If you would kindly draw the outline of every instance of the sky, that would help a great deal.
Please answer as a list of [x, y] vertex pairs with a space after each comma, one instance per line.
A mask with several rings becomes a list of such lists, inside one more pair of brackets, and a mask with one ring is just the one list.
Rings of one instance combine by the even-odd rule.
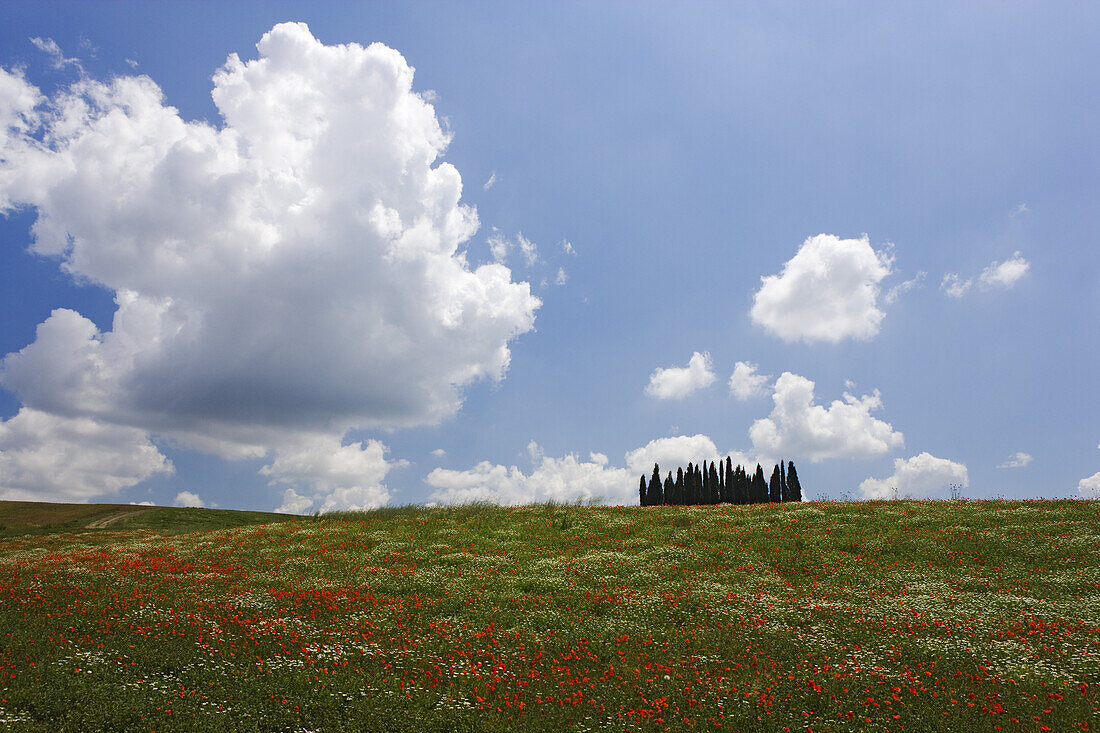
[[808, 499], [1100, 497], [1100, 46], [1100, 9], [1088, 3], [873, 3], [101, 3], [7, 2], [0, 44], [0, 499], [186, 505], [306, 513], [417, 503], [571, 501], [636, 504], [639, 475], [729, 455], [748, 466], [794, 460]]

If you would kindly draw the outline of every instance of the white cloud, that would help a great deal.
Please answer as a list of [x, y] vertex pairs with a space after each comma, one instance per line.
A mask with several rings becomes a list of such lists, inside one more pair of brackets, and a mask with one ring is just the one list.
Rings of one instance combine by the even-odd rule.
[[544, 456], [544, 451], [535, 440], [531, 440], [526, 447], [526, 451], [530, 460], [534, 464], [541, 462]]
[[496, 263], [503, 264], [506, 262], [508, 252], [514, 245], [494, 226], [486, 241], [489, 246], [491, 256]]
[[892, 258], [888, 251], [876, 252], [865, 235], [859, 239], [844, 239], [828, 234], [820, 234], [806, 239], [792, 259], [785, 263], [780, 274], [762, 277], [762, 287], [756, 292], [750, 314], [753, 321], [786, 341], [815, 341], [838, 342], [847, 338], [870, 339], [878, 333], [885, 314], [878, 307], [879, 283], [891, 273]]
[[174, 505], [178, 507], [196, 507], [200, 508], [206, 506], [203, 500], [195, 493], [188, 491], [181, 491], [175, 496]]
[[963, 297], [973, 285], [973, 281], [968, 279], [966, 280], [961, 279], [957, 273], [946, 273], [941, 282], [940, 289], [946, 293], [949, 297], [959, 298]]
[[446, 456], [446, 452], [443, 448], [439, 448], [431, 451], [431, 455], [437, 458], [442, 458]]
[[125, 58], [124, 60], [126, 64], [130, 66], [131, 68], [135, 69], [139, 66], [139, 62], [133, 59], [129, 58]]
[[766, 395], [768, 390], [766, 386], [771, 376], [757, 374], [757, 365], [748, 362], [738, 361], [729, 379], [729, 389], [731, 394], [741, 401], [746, 401], [754, 397]]
[[1032, 462], [1033, 458], [1031, 455], [1023, 452], [1017, 452], [1010, 456], [1002, 463], [997, 466], [997, 468], [1013, 468], [1026, 466]]
[[275, 513], [294, 514], [305, 514], [314, 506], [314, 500], [308, 497], [300, 495], [292, 488], [286, 488], [283, 493], [283, 502], [279, 507], [275, 509]]
[[143, 506], [155, 506], [154, 502], [146, 500], [146, 501], [137, 502], [133, 501], [128, 502], [130, 505]]
[[1091, 476], [1080, 480], [1077, 487], [1078, 493], [1086, 498], [1091, 498], [1100, 499], [1100, 471]]
[[918, 455], [908, 459], [895, 459], [895, 470], [893, 475], [884, 479], [867, 478], [859, 486], [862, 497], [868, 499], [888, 499], [895, 498], [894, 488], [897, 489], [897, 498], [925, 498], [933, 495], [951, 484], [956, 483], [964, 487], [969, 486], [968, 473], [966, 465], [945, 459], [937, 458], [923, 451]]
[[565, 254], [572, 255], [576, 255], [576, 252], [572, 244], [566, 239], [562, 239], [559, 244], [560, 247]]
[[907, 292], [920, 284], [925, 278], [927, 273], [923, 271], [918, 271], [914, 278], [903, 282], [896, 285], [889, 290], [884, 298], [884, 302], [888, 305], [895, 303], [899, 296]]
[[559, 286], [566, 284], [568, 277], [564, 269], [559, 267], [558, 272], [555, 279], [555, 284]]
[[1030, 266], [1027, 260], [1023, 258], [1021, 253], [1017, 250], [1011, 258], [1003, 262], [994, 262], [985, 268], [979, 278], [979, 283], [986, 287], [996, 287], [1010, 288], [1026, 274]]
[[940, 287], [949, 297], [961, 298], [976, 284], [984, 290], [999, 288], [1009, 289], [1028, 272], [1030, 265], [1018, 250], [1010, 259], [1000, 262], [995, 261], [986, 267], [976, 280], [970, 279], [963, 279], [956, 273], [945, 274]]
[[774, 408], [768, 417], [754, 422], [749, 433], [756, 452], [762, 455], [810, 459], [814, 462], [835, 458], [860, 459], [877, 457], [904, 445], [903, 435], [888, 423], [871, 416], [871, 412], [883, 406], [878, 390], [858, 398], [845, 392], [844, 401], [834, 400], [828, 407], [814, 404], [814, 381], [786, 371], [776, 381], [773, 394]]
[[83, 73], [83, 68], [78, 59], [65, 57], [62, 51], [56, 42], [51, 38], [32, 37], [29, 40], [36, 48], [50, 56], [53, 68], [58, 69], [62, 69], [66, 66], [73, 65], [79, 72]]
[[67, 418], [24, 407], [13, 417], [0, 423], [0, 500], [84, 502], [96, 497], [115, 494], [157, 474], [172, 474], [173, 464], [149, 441], [145, 432], [134, 428], [105, 424], [86, 417]]
[[[320, 501], [320, 512], [346, 509], [357, 510], [374, 508], [384, 505], [390, 497], [389, 491], [383, 482], [388, 471], [408, 464], [404, 461], [389, 462], [385, 457], [387, 449], [381, 442], [374, 440], [344, 445], [335, 436], [324, 434], [299, 438], [293, 443], [279, 448], [273, 461], [259, 470], [261, 474], [272, 477], [272, 484], [287, 484], [292, 488], [305, 486], [312, 487], [314, 499]], [[300, 496], [289, 497], [296, 505], [300, 504]], [[284, 507], [288, 498], [284, 491]]]
[[645, 390], [646, 394], [658, 399], [682, 399], [699, 389], [707, 387], [715, 381], [716, 376], [713, 370], [711, 357], [708, 352], [694, 352], [686, 367], [657, 368], [652, 374]]
[[528, 267], [535, 265], [539, 260], [537, 245], [525, 237], [522, 232], [518, 232], [515, 242], [511, 241], [497, 228], [493, 227], [491, 232], [487, 239], [493, 261], [499, 264], [506, 263], [508, 254], [511, 250], [519, 249]]
[[625, 468], [608, 468], [606, 456], [594, 452], [588, 461], [581, 461], [573, 453], [562, 458], [543, 457], [529, 475], [515, 466], [507, 467], [483, 461], [472, 469], [461, 471], [436, 468], [426, 478], [426, 482], [435, 489], [429, 497], [432, 501], [444, 504], [485, 501], [506, 505], [551, 501], [568, 502], [579, 500], [583, 502], [601, 501], [610, 504], [636, 503], [638, 478]]
[[637, 449], [628, 452], [625, 457], [627, 465], [637, 484], [637, 477], [643, 474], [650, 475], [655, 463], [662, 466], [662, 475], [679, 467], [685, 467], [690, 462], [698, 464], [703, 461], [717, 460], [718, 452], [715, 444], [707, 435], [697, 434], [692, 436], [679, 436], [656, 439]]
[[[0, 71], [0, 210], [29, 207], [37, 211], [31, 251], [58, 259], [73, 278], [112, 290], [118, 306], [111, 329], [103, 332], [76, 311], [58, 309], [40, 326], [35, 342], [2, 360], [0, 384], [16, 393], [28, 408], [142, 429], [184, 446], [231, 456], [259, 456], [319, 433], [338, 443], [347, 430], [435, 424], [460, 409], [463, 388], [479, 380], [502, 380], [510, 362], [510, 340], [532, 329], [539, 300], [500, 263], [471, 268], [459, 248], [479, 228], [476, 210], [460, 203], [463, 182], [453, 165], [439, 160], [450, 141], [430, 104], [412, 90], [413, 71], [398, 52], [381, 44], [324, 46], [300, 23], [285, 23], [262, 36], [258, 59], [245, 62], [233, 54], [214, 76], [213, 98], [223, 123], [185, 122], [148, 76], [121, 76], [106, 82], [81, 80], [47, 100], [14, 73]], [[352, 504], [374, 502], [385, 492], [367, 488]]]
[[486, 191], [490, 190], [495, 184], [498, 180], [497, 176], [494, 169], [489, 178], [483, 185], [483, 190]]
[[1030, 210], [1025, 202], [1020, 202], [1011, 212], [1010, 210], [1009, 216], [1013, 218], [1020, 215], [1024, 213], [1028, 213]]
[[528, 267], [535, 265], [539, 260], [537, 245], [523, 236], [522, 232], [517, 234], [517, 244], [524, 258], [525, 262]]

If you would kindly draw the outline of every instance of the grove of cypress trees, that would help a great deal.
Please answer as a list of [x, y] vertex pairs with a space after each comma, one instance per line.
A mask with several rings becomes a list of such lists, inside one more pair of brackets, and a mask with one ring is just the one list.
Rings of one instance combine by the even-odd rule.
[[793, 462], [788, 462], [787, 473], [787, 479], [788, 491], [790, 495], [790, 501], [802, 502], [802, 494], [796, 470]]
[[782, 499], [782, 481], [780, 473], [780, 469], [777, 464], [773, 469], [769, 482], [769, 500], [772, 502], [780, 502]]

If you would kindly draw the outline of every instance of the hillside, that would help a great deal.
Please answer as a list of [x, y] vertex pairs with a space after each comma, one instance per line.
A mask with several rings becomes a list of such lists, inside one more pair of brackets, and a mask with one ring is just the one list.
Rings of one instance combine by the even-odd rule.
[[690, 507], [472, 506], [430, 509], [410, 507], [172, 535], [91, 531], [0, 539], [0, 720], [9, 730], [234, 730], [339, 731], [681, 730], [700, 727], [739, 730], [1089, 730], [1097, 720], [1100, 680], [1096, 635], [1100, 625], [1100, 502], [1065, 501], [901, 502]]
[[34, 534], [104, 530], [153, 530], [170, 533], [222, 529], [231, 527], [287, 521], [295, 517], [291, 515], [260, 512], [199, 508], [160, 507], [123, 504], [73, 504], [38, 502], [0, 501], [0, 537]]

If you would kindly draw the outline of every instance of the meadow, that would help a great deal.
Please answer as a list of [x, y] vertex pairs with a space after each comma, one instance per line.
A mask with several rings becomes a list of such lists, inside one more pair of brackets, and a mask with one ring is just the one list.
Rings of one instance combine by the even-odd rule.
[[0, 728], [16, 731], [508, 731], [512, 730], [973, 731], [1089, 731], [1097, 726], [1100, 697], [1100, 502], [1062, 501], [825, 502], [695, 507], [482, 506], [403, 508], [184, 532], [158, 527], [19, 533], [0, 536]]

